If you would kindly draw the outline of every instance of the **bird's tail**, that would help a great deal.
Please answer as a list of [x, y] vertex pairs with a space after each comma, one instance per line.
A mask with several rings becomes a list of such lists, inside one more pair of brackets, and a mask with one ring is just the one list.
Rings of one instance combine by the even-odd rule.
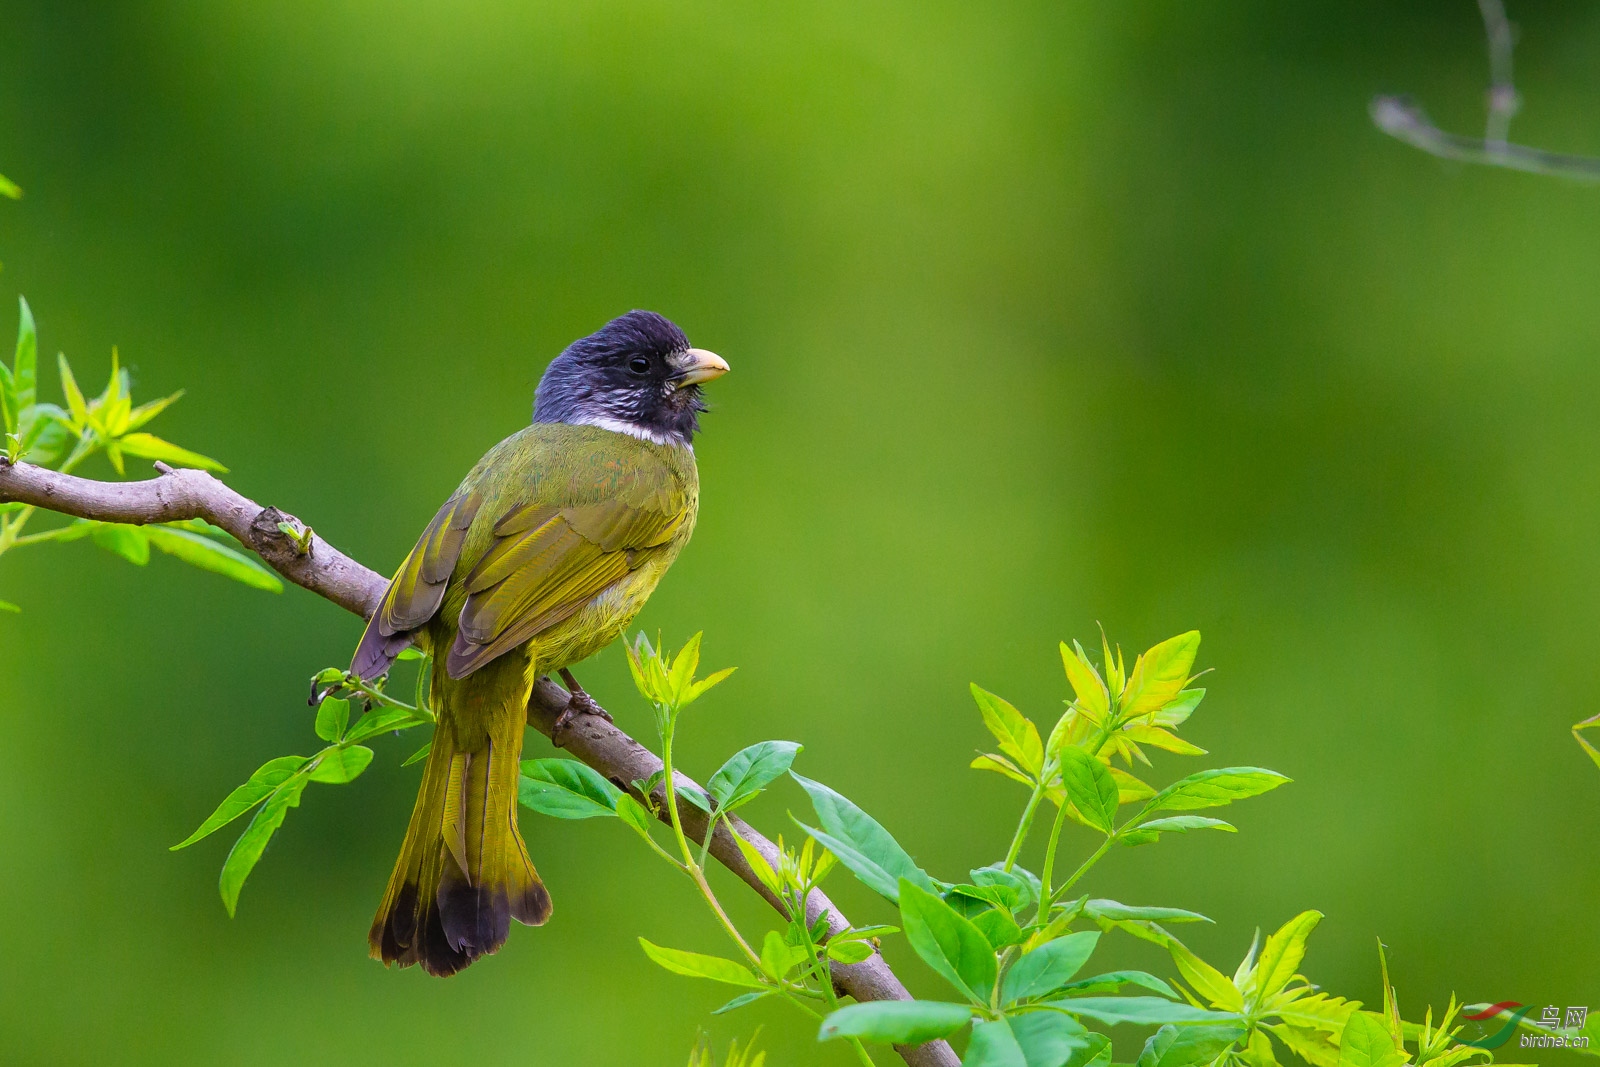
[[526, 656], [505, 655], [464, 679], [449, 679], [443, 670], [434, 676], [433, 695], [440, 717], [404, 843], [369, 935], [371, 956], [405, 966], [420, 963], [426, 972], [440, 976], [452, 975], [483, 955], [497, 951], [508, 937], [510, 918], [532, 926], [547, 921], [552, 903], [530, 860], [517, 826], [519, 764], [530, 683]]

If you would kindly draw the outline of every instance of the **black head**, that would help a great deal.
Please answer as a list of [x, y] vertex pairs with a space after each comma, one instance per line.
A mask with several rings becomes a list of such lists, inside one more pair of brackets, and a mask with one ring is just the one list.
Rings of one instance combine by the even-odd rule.
[[572, 343], [547, 368], [536, 391], [534, 422], [556, 422], [598, 426], [658, 442], [688, 445], [698, 428], [697, 414], [705, 409], [699, 385], [728, 371], [728, 365], [715, 354], [691, 347], [685, 335], [674, 323], [657, 313], [635, 310], [615, 319], [595, 333]]

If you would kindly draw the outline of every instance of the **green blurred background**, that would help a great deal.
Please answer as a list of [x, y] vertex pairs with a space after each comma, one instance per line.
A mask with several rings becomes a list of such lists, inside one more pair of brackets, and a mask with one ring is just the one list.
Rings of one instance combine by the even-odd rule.
[[[1301, 908], [1325, 910], [1306, 969], [1330, 990], [1373, 1000], [1381, 936], [1407, 1011], [1447, 999], [1599, 1004], [1600, 775], [1567, 732], [1597, 707], [1594, 635], [1600, 628], [1600, 189], [1439, 163], [1374, 132], [1365, 113], [1373, 92], [1414, 91], [1447, 127], [1478, 129], [1486, 80], [1481, 27], [1470, 0], [1397, 3], [688, 4], [23, 3], [0, 1], [0, 166], [28, 195], [0, 206], [0, 305], [29, 296], [48, 356], [62, 349], [97, 390], [116, 343], [142, 397], [190, 390], [153, 429], [229, 463], [231, 483], [387, 571], [482, 450], [525, 422], [541, 368], [564, 344], [632, 306], [662, 310], [731, 362], [699, 446], [704, 499], [698, 534], [639, 622], [675, 642], [704, 628], [708, 663], [742, 670], [687, 720], [686, 764], [703, 775], [736, 746], [773, 736], [805, 743], [800, 766], [876, 813], [928, 868], [947, 877], [998, 858], [1022, 797], [1017, 786], [963, 768], [985, 738], [965, 687], [976, 680], [1049, 724], [1066, 692], [1054, 642], [1105, 628], [1131, 650], [1198, 626], [1211, 696], [1188, 732], [1221, 763], [1273, 766], [1296, 784], [1233, 811], [1242, 831], [1118, 854], [1088, 887], [1100, 896], [1194, 908], [1217, 919], [1191, 942], [1221, 965]], [[86, 543], [18, 551], [0, 563], [0, 594], [26, 610], [1, 619], [0, 774], [0, 1058], [19, 1063], [679, 1063], [724, 990], [655, 970], [634, 938], [714, 951], [722, 943], [688, 888], [616, 824], [523, 822], [557, 905], [554, 922], [448, 983], [370, 963], [363, 940], [414, 796], [413, 738], [383, 742], [376, 766], [351, 788], [314, 787], [263, 860], [230, 922], [214, 889], [229, 835], [167, 853], [256, 764], [316, 745], [303, 695], [311, 672], [347, 660], [360, 623], [297, 588], [274, 598], [159, 557], [140, 571]], [[1519, 141], [1600, 153], [1600, 7], [1555, 1], [1511, 5], [1521, 25]], [[718, 1045], [761, 1024], [773, 1065], [850, 1062], [777, 1007], [713, 1019]], [[578, 673], [627, 728], [647, 736], [648, 719], [613, 648]], [[791, 784], [762, 799], [753, 818], [775, 834], [805, 802]], [[841, 874], [833, 888], [859, 921], [887, 921], [889, 911]], [[1141, 945], [1106, 943], [1106, 961], [1171, 970]], [[765, 921], [751, 896], [729, 890], [741, 920]], [[1200, 766], [1167, 756], [1161, 781]]]

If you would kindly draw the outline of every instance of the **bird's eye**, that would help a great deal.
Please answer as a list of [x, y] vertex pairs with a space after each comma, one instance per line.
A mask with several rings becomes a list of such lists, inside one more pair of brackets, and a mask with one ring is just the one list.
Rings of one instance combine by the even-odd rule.
[[630, 370], [636, 374], [645, 374], [650, 368], [649, 360], [641, 356], [637, 356], [630, 360], [629, 365]]

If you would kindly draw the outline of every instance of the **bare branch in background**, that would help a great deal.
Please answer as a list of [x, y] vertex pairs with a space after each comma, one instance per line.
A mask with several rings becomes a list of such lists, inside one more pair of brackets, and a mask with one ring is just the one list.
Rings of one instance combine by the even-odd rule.
[[1478, 0], [1488, 44], [1491, 83], [1487, 95], [1487, 118], [1484, 138], [1479, 139], [1448, 133], [1433, 123], [1419, 105], [1404, 96], [1375, 96], [1370, 106], [1370, 115], [1379, 129], [1402, 141], [1439, 158], [1588, 181], [1600, 181], [1600, 158], [1556, 153], [1510, 143], [1509, 138], [1510, 122], [1520, 108], [1521, 100], [1514, 83], [1513, 56], [1516, 32], [1506, 15], [1502, 0]]
[[[202, 518], [226, 530], [287, 579], [364, 618], [374, 610], [386, 588], [388, 579], [344, 555], [290, 516], [252, 502], [204, 471], [167, 469], [157, 478], [136, 482], [106, 484], [0, 458], [0, 503], [20, 502], [78, 518], [138, 525]], [[562, 733], [563, 748], [624, 789], [661, 769], [661, 759], [602, 716], [579, 713]], [[910, 994], [880, 954], [854, 965], [830, 964], [836, 987], [859, 1001], [911, 999]], [[528, 723], [548, 737], [569, 700], [567, 692], [545, 678], [534, 687], [528, 706]], [[725, 828], [718, 828], [709, 853], [781, 912], [781, 906], [750, 868]], [[911, 1067], [958, 1067], [959, 1059], [945, 1041], [934, 1041], [912, 1048], [896, 1048]], [[851, 925], [841, 910], [818, 889], [806, 901], [809, 919], [828, 914], [830, 927], [839, 931]], [[778, 847], [740, 819], [729, 818], [744, 840], [776, 864]], [[679, 805], [683, 822], [697, 837], [704, 834], [706, 815], [687, 803]], [[670, 812], [658, 810], [662, 822], [670, 822]]]

